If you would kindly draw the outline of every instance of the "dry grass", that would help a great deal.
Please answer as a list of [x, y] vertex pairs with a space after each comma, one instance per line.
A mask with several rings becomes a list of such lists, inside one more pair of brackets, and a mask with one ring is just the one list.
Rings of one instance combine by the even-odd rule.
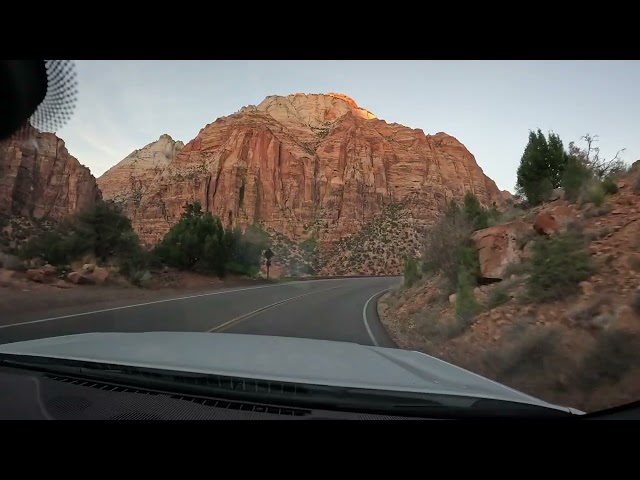
[[441, 339], [446, 339], [448, 330], [447, 323], [442, 320], [442, 312], [436, 307], [430, 307], [428, 309], [413, 317], [419, 332], [423, 336], [432, 340]]
[[636, 271], [640, 271], [640, 255], [635, 254], [629, 257], [629, 265], [632, 270]]
[[605, 320], [608, 313], [606, 309], [612, 305], [613, 299], [611, 295], [607, 293], [603, 293], [598, 295], [583, 305], [578, 306], [578, 308], [574, 309], [570, 315], [570, 318], [575, 321], [577, 325], [587, 329], [596, 328], [602, 328], [608, 324]]
[[0, 252], [0, 268], [4, 268], [8, 270], [22, 272], [26, 270], [24, 263], [17, 256]]
[[611, 212], [612, 208], [609, 204], [604, 204], [602, 205], [593, 207], [586, 209], [583, 213], [584, 218], [593, 218], [602, 216], [607, 214]]
[[601, 333], [593, 346], [585, 355], [576, 374], [576, 382], [583, 391], [588, 392], [607, 384], [614, 384], [618, 382], [637, 364], [640, 357], [640, 337], [636, 334], [621, 330], [609, 330]]
[[527, 262], [511, 262], [505, 269], [504, 276], [508, 278], [513, 275], [519, 276], [520, 275], [524, 275], [530, 273], [531, 265]]
[[605, 196], [605, 192], [600, 181], [594, 179], [586, 181], [581, 187], [580, 192], [578, 199], [578, 204], [583, 205], [590, 203], [598, 207], [604, 204]]
[[511, 341], [505, 342], [503, 347], [487, 352], [483, 360], [486, 369], [492, 372], [494, 377], [510, 385], [514, 384], [523, 379], [548, 377], [547, 373], [550, 369], [550, 361], [556, 352], [560, 337], [559, 330], [551, 326], [535, 328], [532, 318], [522, 317], [514, 322], [506, 337]]
[[595, 231], [585, 232], [585, 239], [589, 242], [591, 242], [602, 239], [614, 232], [609, 226], [604, 226]]
[[498, 285], [491, 290], [489, 294], [485, 303], [485, 308], [492, 309], [496, 307], [504, 304], [510, 301], [511, 297], [507, 290], [507, 286], [502, 285]]
[[489, 219], [489, 226], [493, 226], [500, 225], [514, 221], [520, 219], [526, 212], [521, 208], [514, 206], [510, 206], [497, 217], [493, 217]]
[[398, 288], [392, 288], [385, 296], [385, 301], [389, 308], [395, 310], [400, 308], [404, 303], [405, 299], [400, 293]]
[[639, 315], [640, 315], [640, 291], [636, 291], [636, 292], [633, 297], [633, 299], [631, 303], [631, 307], [634, 312]]

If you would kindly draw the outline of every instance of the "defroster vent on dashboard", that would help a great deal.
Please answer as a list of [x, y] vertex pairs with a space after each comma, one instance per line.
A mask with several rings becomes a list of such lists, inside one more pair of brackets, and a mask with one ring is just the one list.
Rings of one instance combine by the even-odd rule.
[[[305, 416], [311, 414], [310, 410], [253, 403], [200, 397], [190, 395], [165, 393], [134, 387], [128, 387], [102, 382], [98, 382], [91, 380], [85, 380], [59, 375], [46, 374], [45, 377], [56, 382], [61, 382], [70, 386], [89, 388], [116, 394], [128, 394], [133, 395], [137, 398], [144, 396], [161, 397], [175, 401], [186, 402], [204, 407], [211, 407], [215, 409], [222, 409], [261, 414], [295, 417]], [[68, 414], [89, 408], [91, 404], [89, 400], [78, 401], [79, 397], [75, 395], [58, 395], [47, 402], [49, 408], [62, 415]], [[130, 410], [109, 416], [109, 419], [136, 419], [140, 420], [165, 419], [165, 416], [152, 413], [144, 413], [137, 410]]]

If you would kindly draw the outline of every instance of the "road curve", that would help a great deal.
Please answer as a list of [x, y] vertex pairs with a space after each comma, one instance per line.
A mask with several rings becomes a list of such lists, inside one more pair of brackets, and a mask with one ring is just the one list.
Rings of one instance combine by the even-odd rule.
[[305, 281], [218, 290], [208, 293], [135, 304], [130, 304], [92, 311], [89, 307], [81, 312], [63, 316], [20, 319], [20, 323], [4, 320], [0, 326], [0, 343], [4, 343], [71, 334], [99, 332], [191, 331], [260, 334], [344, 341], [389, 347], [395, 346], [378, 320], [375, 305], [377, 296], [401, 281], [399, 277], [367, 277]]

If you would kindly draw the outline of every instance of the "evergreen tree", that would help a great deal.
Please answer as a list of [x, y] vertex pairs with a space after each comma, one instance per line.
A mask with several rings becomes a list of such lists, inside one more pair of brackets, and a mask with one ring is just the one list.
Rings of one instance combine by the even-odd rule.
[[244, 234], [240, 229], [225, 229], [220, 219], [209, 212], [203, 212], [199, 203], [195, 202], [184, 206], [184, 211], [178, 223], [172, 227], [155, 249], [155, 253], [159, 259], [168, 265], [183, 269], [207, 272], [213, 272], [220, 276], [231, 273], [254, 275], [259, 269], [262, 252], [268, 244], [269, 236], [257, 226], [249, 226]]
[[464, 198], [463, 207], [464, 213], [467, 219], [472, 223], [474, 230], [488, 228], [489, 214], [480, 204], [475, 196], [471, 193], [467, 192]]
[[549, 133], [548, 140], [539, 128], [536, 132], [530, 131], [528, 140], [517, 171], [517, 179], [516, 190], [518, 194], [523, 194], [532, 205], [536, 205], [542, 202], [552, 189], [561, 186], [564, 171], [568, 158], [567, 154], [564, 150], [562, 141], [557, 134]]

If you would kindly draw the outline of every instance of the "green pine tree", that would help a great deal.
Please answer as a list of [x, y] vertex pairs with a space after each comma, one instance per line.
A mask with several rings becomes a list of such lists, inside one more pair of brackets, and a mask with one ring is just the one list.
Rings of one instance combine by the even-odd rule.
[[203, 212], [199, 203], [195, 202], [184, 205], [184, 211], [178, 223], [174, 225], [155, 249], [154, 253], [162, 261], [168, 265], [183, 269], [214, 273], [220, 276], [230, 273], [245, 275], [255, 275], [259, 270], [262, 252], [268, 244], [269, 236], [257, 226], [248, 226], [244, 234], [240, 229], [225, 229], [220, 219], [209, 212]]
[[516, 191], [526, 197], [530, 204], [536, 205], [542, 202], [552, 189], [561, 186], [564, 170], [568, 160], [568, 156], [564, 149], [563, 144], [559, 136], [551, 132], [546, 139], [540, 128], [536, 132], [530, 131], [528, 140], [517, 171]]

